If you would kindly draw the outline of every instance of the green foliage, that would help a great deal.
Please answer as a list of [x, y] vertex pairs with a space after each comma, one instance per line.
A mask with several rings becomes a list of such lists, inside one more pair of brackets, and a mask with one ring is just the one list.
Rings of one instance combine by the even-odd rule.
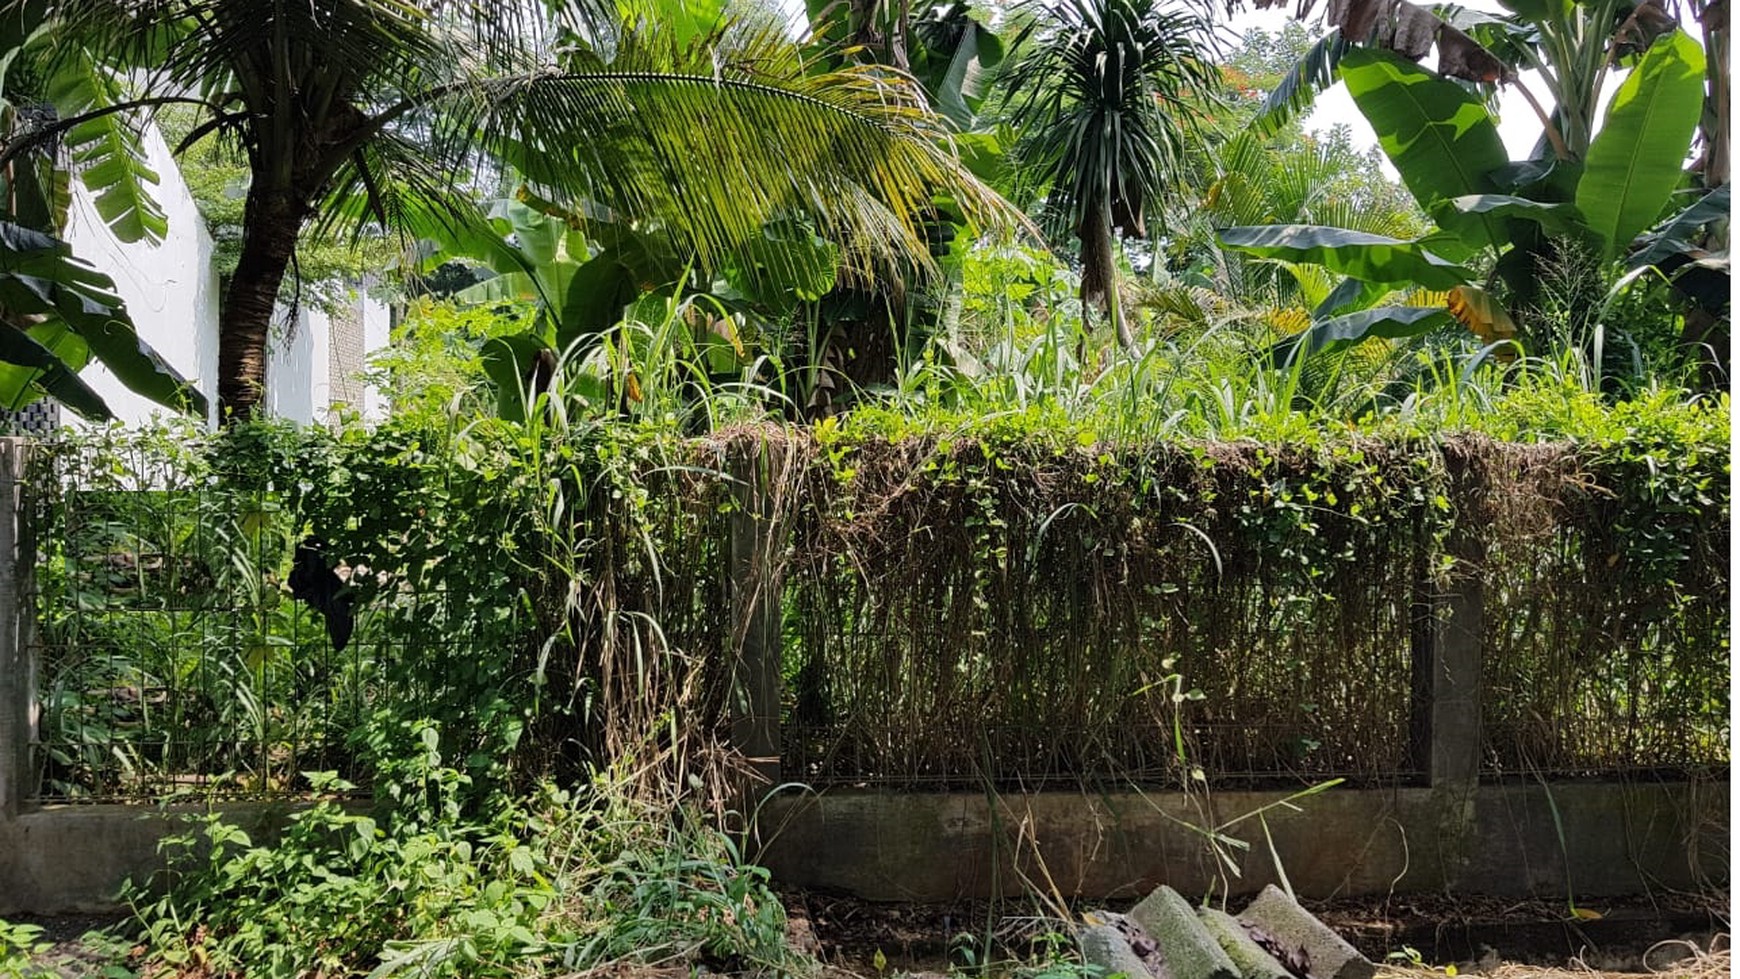
[[[636, 805], [601, 778], [576, 795], [546, 787], [523, 806], [500, 796], [480, 797], [467, 774], [443, 764], [440, 732], [429, 723], [382, 712], [355, 734], [375, 760], [375, 807], [325, 800], [291, 815], [281, 834], [259, 842], [218, 815], [198, 818], [192, 831], [164, 840], [169, 868], [131, 895], [147, 948], [147, 967], [196, 968], [222, 975], [517, 976], [532, 970], [582, 971], [613, 963], [685, 964], [785, 972], [802, 963], [784, 945], [784, 913], [762, 869], [744, 865], [730, 839], [679, 814]], [[309, 776], [316, 791], [344, 793], [354, 788], [327, 772]]]
[[39, 974], [32, 966], [32, 959], [49, 948], [52, 944], [42, 940], [43, 930], [40, 926], [22, 923], [13, 923], [0, 919], [0, 976], [9, 979], [24, 979]]
[[1377, 133], [1381, 145], [1418, 201], [1427, 206], [1438, 199], [1495, 191], [1489, 174], [1509, 162], [1501, 140], [1483, 101], [1463, 87], [1393, 53], [1360, 48], [1349, 51], [1341, 61], [1340, 75], [1361, 111]]
[[528, 331], [535, 315], [535, 308], [520, 302], [470, 307], [424, 298], [411, 300], [392, 331], [388, 344], [371, 357], [365, 379], [381, 391], [390, 392], [392, 417], [411, 427], [443, 427], [452, 421], [483, 417], [494, 410], [494, 402], [482, 388], [485, 379], [482, 349], [490, 340]]
[[1394, 285], [1415, 282], [1427, 289], [1445, 290], [1470, 280], [1472, 272], [1440, 257], [1418, 242], [1403, 241], [1339, 228], [1299, 225], [1271, 225], [1259, 227], [1224, 228], [1218, 236], [1224, 245], [1264, 258], [1315, 264], [1342, 275], [1373, 284]]
[[[89, 115], [120, 97], [120, 83], [73, 44], [57, 59], [48, 58], [54, 36], [38, 24], [39, 17], [10, 18], [0, 39], [0, 146], [6, 159], [0, 169], [0, 190], [8, 204], [0, 222], [0, 407], [15, 411], [44, 396], [52, 397], [89, 419], [109, 419], [108, 405], [76, 375], [95, 358], [130, 389], [164, 406], [204, 414], [204, 398], [138, 337], [124, 304], [114, 293], [114, 282], [76, 257], [60, 238], [70, 202], [68, 160], [96, 196], [96, 211], [122, 241], [159, 241], [166, 229], [163, 216], [142, 185], [157, 179], [137, 158], [142, 151], [133, 121], [124, 113]], [[58, 112], [88, 117], [65, 133], [63, 154], [37, 141], [45, 113]]]
[[[74, 170], [94, 196], [96, 212], [120, 242], [157, 244], [168, 231], [167, 217], [147, 189], [160, 180], [144, 161], [145, 154], [135, 121], [126, 111], [94, 116], [69, 129], [62, 141]], [[45, 94], [63, 119], [77, 117], [122, 104], [128, 95], [109, 66], [97, 64], [88, 51], [75, 50], [58, 59], [47, 79]]]
[[0, 401], [13, 411], [47, 394], [91, 419], [104, 420], [112, 416], [100, 397], [76, 376], [93, 357], [130, 389], [164, 405], [201, 415], [207, 410], [204, 397], [137, 335], [123, 303], [113, 292], [114, 282], [73, 256], [69, 246], [52, 236], [7, 222], [0, 222], [0, 369]]

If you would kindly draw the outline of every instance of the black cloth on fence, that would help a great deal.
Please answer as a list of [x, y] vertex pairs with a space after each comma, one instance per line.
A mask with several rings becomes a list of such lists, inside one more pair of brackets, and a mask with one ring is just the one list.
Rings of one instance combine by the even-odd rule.
[[327, 564], [324, 552], [325, 542], [311, 535], [298, 545], [289, 579], [292, 596], [308, 604], [323, 617], [335, 652], [343, 652], [355, 628], [351, 596], [343, 580]]

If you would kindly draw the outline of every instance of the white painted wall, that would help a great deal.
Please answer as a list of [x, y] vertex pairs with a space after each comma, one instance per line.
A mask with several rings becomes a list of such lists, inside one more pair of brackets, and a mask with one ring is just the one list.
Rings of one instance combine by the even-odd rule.
[[[365, 350], [370, 354], [385, 348], [389, 342], [391, 323], [391, 311], [387, 305], [368, 295], [365, 290], [363, 298], [363, 334]], [[361, 407], [364, 419], [371, 423], [383, 421], [389, 413], [390, 405], [385, 395], [374, 384], [365, 386], [363, 403]]]
[[[103, 222], [91, 198], [76, 178], [65, 236], [76, 255], [112, 277], [142, 338], [187, 378], [215, 405], [218, 343], [219, 280], [212, 268], [213, 241], [159, 131], [151, 126], [144, 139], [150, 166], [161, 178], [153, 194], [168, 217], [168, 234], [159, 245], [119, 243]], [[93, 363], [80, 374], [126, 425], [139, 425], [170, 411], [128, 390], [103, 365]]]
[[328, 350], [330, 326], [327, 314], [311, 307], [305, 307], [298, 312], [294, 326], [287, 329], [282, 316], [275, 325], [267, 353], [265, 405], [271, 415], [304, 424], [324, 423], [327, 419], [326, 406], [330, 403], [331, 391], [328, 375]]

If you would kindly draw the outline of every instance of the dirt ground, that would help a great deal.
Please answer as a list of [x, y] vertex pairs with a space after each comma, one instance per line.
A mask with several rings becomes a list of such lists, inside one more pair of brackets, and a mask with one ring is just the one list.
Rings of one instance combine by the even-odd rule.
[[[1731, 973], [1727, 895], [1705, 894], [1588, 902], [1575, 917], [1564, 903], [1486, 899], [1396, 898], [1385, 901], [1306, 902], [1310, 909], [1380, 965], [1378, 979], [1423, 979], [1478, 975], [1498, 979], [1636, 979], [1640, 974], [1670, 979], [1726, 979]], [[953, 967], [991, 960], [993, 977], [1069, 944], [1068, 927], [1051, 910], [1026, 901], [966, 902], [950, 905], [890, 905], [810, 892], [784, 892], [793, 943], [825, 964], [823, 979], [939, 979]], [[34, 960], [44, 976], [72, 979], [104, 975], [104, 968], [125, 959], [126, 942], [85, 938], [86, 933], [119, 923], [118, 916], [68, 916], [21, 920], [43, 926], [52, 948]], [[626, 966], [610, 974], [593, 974], [585, 979], [697, 979], [685, 970]]]
[[[1438, 896], [1306, 903], [1310, 909], [1379, 965], [1384, 979], [1420, 979], [1424, 976], [1481, 975], [1501, 979], [1658, 975], [1688, 979], [1712, 979], [1729, 974], [1727, 895], [1658, 894], [1652, 897], [1591, 901], [1574, 915], [1566, 903]], [[1026, 901], [965, 902], [949, 905], [876, 904], [811, 892], [783, 893], [796, 942], [843, 975], [878, 976], [873, 961], [879, 950], [886, 965], [883, 972], [940, 973], [969, 961], [986, 961], [985, 936], [991, 936], [991, 960], [1031, 959], [1068, 929], [1051, 910]]]

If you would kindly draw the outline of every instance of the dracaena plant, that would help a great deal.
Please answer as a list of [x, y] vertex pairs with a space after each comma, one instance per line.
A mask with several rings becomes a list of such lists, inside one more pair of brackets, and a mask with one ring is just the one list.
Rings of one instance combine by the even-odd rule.
[[1209, 22], [1198, 10], [1158, 0], [1042, 0], [1028, 8], [1029, 26], [1017, 36], [1005, 79], [1011, 123], [1022, 135], [1015, 156], [1048, 187], [1043, 221], [1057, 237], [1074, 237], [1080, 244], [1082, 308], [1100, 309], [1127, 350], [1137, 342], [1120, 298], [1115, 251], [1116, 232], [1144, 237], [1161, 196], [1175, 189], [1202, 106], [1213, 101], [1220, 79], [1211, 62], [1214, 47]]

